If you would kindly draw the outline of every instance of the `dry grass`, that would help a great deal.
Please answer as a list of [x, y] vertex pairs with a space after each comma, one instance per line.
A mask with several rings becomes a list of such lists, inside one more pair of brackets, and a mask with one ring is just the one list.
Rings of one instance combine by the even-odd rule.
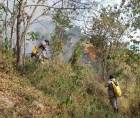
[[[134, 100], [133, 96], [130, 96], [134, 89], [135, 85], [132, 86], [132, 81], [128, 84], [129, 88], [126, 94], [127, 95], [120, 98], [121, 106], [121, 110], [119, 114], [115, 114], [113, 113], [108, 101], [107, 94], [106, 90], [104, 86], [104, 81], [99, 80], [99, 78], [91, 67], [86, 65], [77, 66], [74, 68], [69, 64], [65, 64], [58, 60], [52, 60], [51, 62], [37, 65], [37, 68], [33, 69], [33, 73], [26, 73], [21, 76], [18, 72], [14, 70], [13, 66], [11, 63], [11, 59], [7, 59], [7, 57], [2, 55], [0, 62], [2, 62], [0, 66], [0, 105], [1, 109], [0, 110], [1, 114], [0, 117], [7, 117], [11, 116], [19, 118], [78, 118], [97, 118], [95, 117], [102, 118], [128, 118], [127, 114], [129, 110], [130, 103], [130, 99]], [[123, 81], [120, 82], [121, 86], [123, 86]], [[125, 92], [126, 88], [122, 90]]]
[[[1, 73], [0, 74], [0, 94], [6, 98], [15, 105], [11, 107], [8, 107], [13, 110], [13, 114], [16, 114], [16, 116], [21, 117], [33, 117], [38, 118], [42, 115], [49, 117], [49, 115], [56, 114], [57, 110], [58, 110], [57, 105], [57, 100], [54, 99], [50, 97], [46, 96], [40, 91], [36, 89], [35, 88], [28, 85], [23, 81], [20, 79], [13, 76], [11, 77], [5, 74]], [[34, 103], [36, 100], [38, 104], [34, 104]], [[48, 112], [51, 111], [51, 114]], [[1, 108], [2, 110], [2, 107]]]

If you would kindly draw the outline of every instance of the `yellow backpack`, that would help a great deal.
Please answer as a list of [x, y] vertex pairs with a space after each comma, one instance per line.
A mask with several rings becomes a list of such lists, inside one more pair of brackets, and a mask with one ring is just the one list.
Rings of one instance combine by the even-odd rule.
[[32, 49], [32, 53], [35, 54], [37, 54], [38, 50], [38, 49], [35, 45]]
[[117, 96], [115, 97], [121, 97], [122, 93], [121, 89], [118, 82], [114, 80], [112, 80], [112, 83], [115, 95]]

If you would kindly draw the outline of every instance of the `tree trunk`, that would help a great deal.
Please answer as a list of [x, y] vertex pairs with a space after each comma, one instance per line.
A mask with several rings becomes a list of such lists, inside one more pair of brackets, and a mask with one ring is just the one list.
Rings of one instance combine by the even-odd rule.
[[12, 23], [10, 35], [10, 48], [12, 48], [13, 40], [14, 27], [16, 19], [15, 21], [15, 0], [14, 0], [13, 7], [13, 17], [12, 15], [13, 19], [12, 17]]
[[[5, 35], [4, 37], [5, 39], [5, 44], [4, 48], [8, 49], [9, 47], [7, 41], [8, 43], [8, 39], [7, 28], [7, 22], [8, 12], [9, 11], [5, 10], [5, 16], [4, 25], [5, 33], [4, 31]], [[7, 6], [6, 7], [8, 8], [8, 0], [7, 0], [6, 4]]]
[[[2, 48], [3, 37], [2, 32], [1, 30], [0, 32], [0, 48]], [[1, 25], [0, 24], [0, 26], [1, 26]]]
[[16, 53], [17, 57], [16, 62], [17, 68], [21, 67], [23, 64], [21, 63], [23, 63], [22, 59], [21, 46], [21, 40], [22, 40], [20, 36], [21, 34], [21, 9], [23, 0], [22, 0], [19, 2], [18, 9], [17, 22], [16, 29], [17, 27], [16, 31], [17, 35], [16, 46], [16, 51], [17, 51]]

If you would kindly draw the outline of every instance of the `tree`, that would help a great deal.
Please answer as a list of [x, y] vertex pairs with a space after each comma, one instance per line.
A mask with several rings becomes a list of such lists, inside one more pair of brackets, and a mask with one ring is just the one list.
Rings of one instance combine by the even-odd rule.
[[[7, 28], [8, 30], [7, 26], [8, 28], [7, 22], [8, 24], [7, 17], [9, 9], [5, 7], [8, 7], [8, 3], [9, 4], [7, 0], [6, 5], [6, 6], [2, 3], [0, 4], [0, 8], [1, 16], [0, 14], [1, 18], [0, 20], [1, 22], [1, 34], [3, 34], [3, 36], [0, 36], [4, 38], [4, 46], [2, 46], [6, 49], [8, 49], [8, 41], [7, 41], [8, 39]], [[5, 16], [3, 19], [3, 14], [5, 14]], [[0, 42], [3, 43], [3, 41]]]
[[17, 60], [16, 64], [17, 62], [17, 67], [20, 67], [22, 65], [22, 61], [21, 48], [21, 42], [22, 38], [21, 40], [22, 37], [20, 37], [21, 33], [21, 21], [22, 17], [21, 14], [23, 13], [21, 13], [23, 2], [23, 0], [21, 0], [18, 5], [18, 9], [17, 20], [16, 28], [17, 38], [16, 42], [17, 56]]
[[61, 10], [57, 10], [53, 17], [54, 22], [55, 20], [56, 26], [55, 31], [52, 37], [52, 43], [54, 56], [55, 56], [59, 55], [62, 51], [64, 46], [64, 42], [68, 39], [67, 38], [65, 34], [65, 29], [70, 27], [71, 26], [70, 24], [71, 22], [68, 17], [67, 18]]
[[[7, 29], [7, 20], [9, 22], [11, 26], [8, 27], [9, 28], [11, 29], [10, 37], [8, 37], [10, 40], [10, 47], [12, 47], [13, 37], [13, 35], [17, 34], [16, 35], [16, 47], [17, 63], [17, 67], [22, 66], [23, 64], [23, 62], [24, 56], [22, 52], [22, 48], [25, 42], [26, 37], [26, 33], [27, 35], [29, 29], [32, 24], [33, 23], [39, 20], [41, 17], [46, 16], [48, 12], [55, 13], [54, 9], [55, 10], [59, 10], [63, 11], [66, 10], [70, 10], [70, 11], [74, 9], [87, 9], [84, 7], [85, 8], [80, 7], [76, 7], [76, 8], [71, 6], [67, 7], [63, 7], [63, 6], [59, 4], [64, 2], [62, 0], [58, 1], [54, 1], [53, 4], [49, 5], [46, 4], [48, 4], [47, 1], [41, 0], [33, 0], [29, 2], [26, 0], [19, 0], [21, 1], [15, 0], [12, 2], [8, 0], [6, 0], [7, 5], [4, 2], [2, 7], [6, 10], [6, 14], [8, 14], [8, 16], [4, 19], [6, 20], [4, 24], [5, 24], [5, 29]], [[41, 12], [37, 16], [36, 13], [37, 9], [41, 9]], [[9, 1], [13, 6], [11, 10], [8, 5]], [[27, 11], [31, 10], [30, 11], [30, 12]]]
[[109, 10], [105, 9], [103, 9], [102, 13], [100, 15], [100, 19], [94, 18], [93, 22], [92, 29], [90, 29], [91, 39], [90, 39], [93, 44], [95, 47], [97, 51], [98, 61], [99, 59], [101, 64], [102, 70], [102, 77], [105, 78], [110, 72], [110, 70], [113, 70], [108, 62], [108, 60], [114, 52], [117, 49], [122, 36], [127, 28], [126, 26], [122, 24], [119, 20], [119, 16], [120, 16], [118, 12], [115, 12], [110, 9]]
[[65, 41], [66, 43], [68, 38], [65, 34], [65, 29], [68, 28], [68, 29], [72, 27], [74, 24], [73, 20], [74, 21], [78, 21], [78, 18], [76, 17], [80, 16], [82, 10], [83, 12], [85, 11], [89, 9], [90, 9], [90, 4], [88, 3], [89, 4], [85, 3], [82, 3], [81, 0], [62, 0], [62, 4], [60, 5], [61, 9], [56, 9], [54, 14], [53, 17], [54, 22], [55, 20], [56, 25], [56, 29], [54, 35], [52, 36], [53, 42], [52, 40], [53, 44], [53, 50], [55, 54], [54, 54], [55, 56], [60, 54], [62, 51], [64, 47], [64, 42], [66, 45]]
[[[10, 11], [11, 15], [12, 23], [11, 35], [10, 40], [12, 40], [13, 32], [14, 34], [13, 28], [14, 30], [14, 24], [16, 27], [16, 36], [17, 34], [16, 41], [16, 47], [17, 63], [17, 67], [19, 67], [23, 66], [23, 62], [24, 56], [23, 58], [22, 48], [25, 42], [25, 40], [26, 34], [27, 34], [30, 27], [34, 22], [39, 20], [42, 16], [46, 16], [48, 12], [52, 12], [51, 13], [55, 12], [55, 10], [59, 10], [64, 11], [64, 10], [83, 9], [89, 9], [85, 7], [72, 7], [74, 6], [67, 7], [63, 7], [58, 4], [64, 1], [59, 1], [55, 2], [51, 5], [47, 5], [48, 3], [46, 1], [42, 0], [32, 0], [32, 3], [35, 3], [33, 4], [29, 4], [27, 0], [23, 0], [19, 1], [18, 0], [14, 0], [13, 7], [13, 12]], [[42, 8], [43, 9], [39, 16], [35, 16], [35, 14], [38, 8]], [[29, 13], [26, 12], [30, 9], [31, 9]], [[16, 20], [16, 22], [12, 22], [15, 20]], [[14, 12], [17, 11], [17, 13]]]
[[122, 0], [122, 2], [121, 7], [125, 9], [126, 11], [124, 12], [131, 13], [132, 18], [128, 17], [128, 20], [129, 18], [131, 23], [132, 21], [132, 26], [130, 27], [134, 27], [134, 31], [135, 30], [138, 28], [139, 30], [140, 24], [140, 14], [139, 16], [140, 10], [140, 1], [138, 0], [130, 0], [129, 2], [126, 0]]
[[132, 6], [130, 5], [132, 8], [133, 14], [135, 18], [133, 24], [134, 27], [136, 28], [140, 28], [140, 14], [139, 16], [140, 12], [140, 1], [138, 0], [131, 0], [132, 4]]

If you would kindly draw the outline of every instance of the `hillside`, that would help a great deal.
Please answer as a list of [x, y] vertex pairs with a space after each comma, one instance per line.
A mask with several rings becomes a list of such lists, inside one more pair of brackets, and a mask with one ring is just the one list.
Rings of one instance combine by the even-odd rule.
[[12, 63], [11, 65], [12, 57], [4, 55], [6, 54], [1, 54], [1, 59], [0, 64], [0, 105], [1, 109], [0, 110], [2, 118], [12, 118], [10, 117], [17, 118], [97, 118], [95, 117], [102, 118], [131, 118], [129, 110], [129, 102], [127, 97], [122, 97], [120, 100], [120, 114], [114, 114], [112, 109], [109, 104], [107, 97], [106, 89], [104, 87], [105, 82], [101, 80], [90, 66], [90, 65], [77, 66], [73, 68], [68, 64], [64, 64], [57, 61], [50, 62], [49, 64], [38, 64], [36, 68], [36, 64], [33, 62], [26, 66], [26, 71], [21, 74], [14, 69]]
[[[140, 37], [140, 21], [139, 17], [140, 11], [140, 0], [0, 0], [0, 118], [140, 118]], [[118, 96], [116, 92], [117, 87], [120, 94]]]

